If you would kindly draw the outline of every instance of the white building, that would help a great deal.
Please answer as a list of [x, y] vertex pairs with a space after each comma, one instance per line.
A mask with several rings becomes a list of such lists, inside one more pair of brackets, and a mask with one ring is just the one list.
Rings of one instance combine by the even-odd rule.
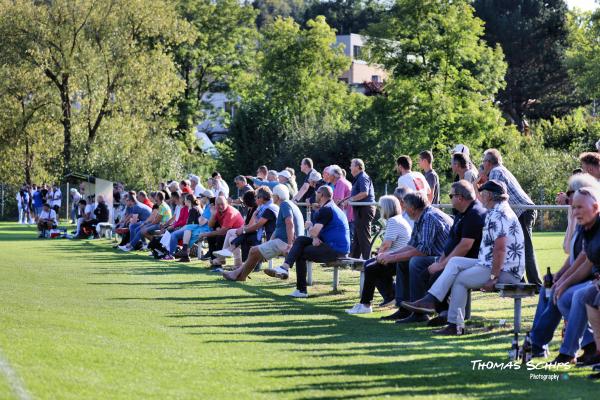
[[376, 65], [369, 64], [365, 59], [369, 57], [365, 54], [366, 37], [356, 34], [351, 34], [347, 35], [336, 35], [336, 45], [343, 44], [345, 55], [350, 58], [352, 63], [349, 70], [344, 73], [340, 79], [348, 84], [356, 90], [364, 92], [364, 82], [383, 82], [387, 79], [388, 75], [385, 70]]

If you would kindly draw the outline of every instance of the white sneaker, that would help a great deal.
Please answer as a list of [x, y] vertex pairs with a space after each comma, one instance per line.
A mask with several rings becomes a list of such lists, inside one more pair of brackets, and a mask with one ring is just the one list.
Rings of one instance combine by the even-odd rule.
[[125, 246], [118, 246], [119, 249], [125, 252], [127, 252], [131, 250], [127, 245], [123, 245]]
[[295, 290], [294, 292], [290, 294], [291, 297], [300, 298], [307, 298], [308, 296], [308, 294], [300, 291], [299, 290]]
[[274, 277], [281, 279], [288, 279], [289, 275], [289, 271], [286, 269], [280, 266], [273, 268], [269, 268], [263, 271], [268, 275]]
[[227, 249], [223, 249], [218, 251], [213, 252], [214, 255], [225, 258], [230, 258], [234, 256], [233, 252]]
[[371, 306], [367, 306], [361, 303], [357, 303], [353, 308], [345, 310], [349, 314], [362, 314], [373, 313], [372, 308]]
[[148, 250], [148, 245], [147, 244], [143, 244], [142, 249], [143, 250], [145, 251]]

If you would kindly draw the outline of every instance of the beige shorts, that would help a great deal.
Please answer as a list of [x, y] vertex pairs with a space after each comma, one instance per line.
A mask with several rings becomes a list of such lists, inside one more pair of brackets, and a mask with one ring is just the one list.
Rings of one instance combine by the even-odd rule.
[[285, 250], [287, 247], [287, 243], [279, 239], [275, 238], [262, 244], [257, 247], [263, 257], [268, 260], [278, 257], [283, 255]]

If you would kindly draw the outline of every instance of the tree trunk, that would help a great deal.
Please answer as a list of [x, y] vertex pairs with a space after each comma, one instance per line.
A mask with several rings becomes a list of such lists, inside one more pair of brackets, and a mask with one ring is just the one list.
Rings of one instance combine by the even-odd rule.
[[25, 181], [29, 186], [31, 183], [31, 169], [32, 165], [31, 160], [31, 155], [30, 151], [29, 138], [25, 132], [24, 131], [25, 135]]
[[72, 143], [71, 132], [71, 102], [69, 92], [69, 74], [63, 74], [60, 89], [61, 104], [62, 114], [61, 123], [63, 126], [64, 143], [63, 148], [63, 157], [64, 161], [63, 170], [63, 176], [71, 172], [71, 147]]

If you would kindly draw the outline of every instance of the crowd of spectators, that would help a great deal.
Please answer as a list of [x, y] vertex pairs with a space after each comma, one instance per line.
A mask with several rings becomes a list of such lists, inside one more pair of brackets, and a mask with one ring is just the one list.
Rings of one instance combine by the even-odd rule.
[[[278, 171], [261, 165], [254, 176], [240, 174], [233, 179], [235, 195], [231, 196], [229, 186], [217, 171], [203, 183], [201, 178], [192, 174], [180, 181], [162, 182], [156, 192], [126, 191], [121, 183], [114, 186], [115, 230], [121, 238], [118, 248], [124, 251], [147, 250], [156, 259], [189, 262], [195, 257], [206, 261], [227, 280], [245, 281], [251, 273], [261, 270], [261, 262], [282, 257], [284, 261], [263, 270], [268, 276], [286, 280], [295, 271], [296, 287], [290, 296], [308, 298], [307, 261], [325, 263], [348, 257], [364, 262], [364, 282], [358, 303], [346, 311], [350, 314], [371, 313], [376, 289], [381, 296], [380, 310], [393, 308], [393, 312], [380, 318], [397, 324], [418, 323], [437, 327], [433, 334], [464, 335], [467, 299], [470, 290], [495, 291], [498, 284], [518, 284], [526, 281], [539, 289], [539, 300], [530, 337], [533, 357], [548, 357], [548, 346], [563, 318], [566, 326], [559, 352], [554, 361], [591, 365], [600, 364], [600, 290], [600, 153], [585, 153], [580, 156], [581, 168], [573, 172], [565, 192], [557, 196], [557, 204], [569, 205], [568, 226], [565, 237], [566, 260], [558, 273], [541, 278], [532, 242], [532, 231], [537, 215], [533, 202], [510, 171], [504, 166], [500, 152], [495, 149], [486, 149], [479, 169], [472, 163], [468, 147], [459, 144], [452, 151], [450, 162], [455, 179], [448, 192], [453, 213], [445, 213], [438, 206], [442, 194], [432, 152], [424, 151], [419, 154], [418, 164], [423, 173], [414, 171], [411, 157], [402, 154], [396, 159], [397, 187], [393, 194], [380, 197], [377, 204], [373, 182], [362, 159], [351, 159], [348, 178], [345, 169], [337, 165], [327, 166], [319, 173], [310, 158], [301, 159], [300, 168], [305, 177], [298, 189], [293, 168]], [[36, 219], [40, 231], [57, 225], [61, 195], [59, 187], [24, 187], [17, 194], [21, 224]], [[79, 236], [89, 235], [98, 222], [106, 220], [108, 213], [102, 197], [87, 199], [75, 190], [71, 195], [77, 201], [71, 215]], [[372, 228], [378, 211], [385, 225], [380, 246], [373, 248]], [[309, 209], [306, 220], [298, 204]], [[233, 260], [232, 268], [226, 266], [229, 257]]]

